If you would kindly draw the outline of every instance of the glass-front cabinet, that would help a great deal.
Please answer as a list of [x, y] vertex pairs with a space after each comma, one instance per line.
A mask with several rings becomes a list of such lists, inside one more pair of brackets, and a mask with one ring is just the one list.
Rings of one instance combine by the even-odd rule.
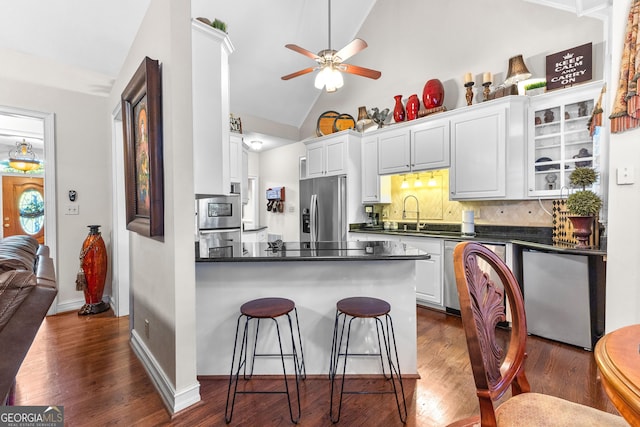
[[603, 82], [595, 82], [571, 88], [558, 90], [531, 98], [529, 151], [528, 174], [528, 196], [533, 197], [556, 197], [568, 194], [570, 187], [569, 176], [576, 167], [594, 167], [598, 172], [600, 168], [599, 160], [600, 146], [597, 132], [592, 136], [589, 127], [591, 116], [598, 101]]

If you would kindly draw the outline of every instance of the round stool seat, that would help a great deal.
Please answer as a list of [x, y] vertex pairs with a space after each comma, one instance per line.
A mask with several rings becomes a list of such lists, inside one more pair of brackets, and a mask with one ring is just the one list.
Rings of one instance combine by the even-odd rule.
[[288, 313], [295, 308], [295, 303], [291, 300], [284, 298], [273, 297], [269, 298], [262, 298], [249, 301], [243, 304], [240, 309], [241, 313], [247, 316], [255, 318], [274, 318]]
[[381, 316], [390, 312], [390, 304], [383, 300], [370, 297], [352, 297], [340, 300], [337, 304], [337, 309], [341, 312], [353, 317], [370, 318]]

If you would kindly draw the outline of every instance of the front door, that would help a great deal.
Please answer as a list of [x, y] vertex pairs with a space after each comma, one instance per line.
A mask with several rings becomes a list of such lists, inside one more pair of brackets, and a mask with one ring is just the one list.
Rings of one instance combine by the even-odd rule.
[[2, 176], [2, 194], [3, 236], [20, 235], [26, 234], [35, 237], [42, 245], [44, 242], [44, 201], [43, 178], [12, 176]]

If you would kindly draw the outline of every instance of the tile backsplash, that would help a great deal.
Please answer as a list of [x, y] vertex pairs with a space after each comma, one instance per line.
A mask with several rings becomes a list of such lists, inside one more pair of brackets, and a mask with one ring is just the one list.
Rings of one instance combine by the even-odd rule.
[[[391, 176], [392, 200], [390, 204], [378, 205], [377, 210], [381, 211], [383, 220], [400, 221], [415, 221], [417, 208], [419, 208], [421, 222], [441, 223], [461, 223], [462, 210], [473, 210], [475, 214], [475, 223], [491, 225], [511, 225], [552, 227], [552, 200], [512, 201], [449, 201], [449, 171], [445, 170]], [[415, 184], [418, 177], [423, 186], [417, 188]], [[415, 199], [409, 195], [415, 196], [419, 202], [417, 207]], [[401, 188], [405, 180], [407, 188]], [[402, 211], [407, 212], [404, 219]]]

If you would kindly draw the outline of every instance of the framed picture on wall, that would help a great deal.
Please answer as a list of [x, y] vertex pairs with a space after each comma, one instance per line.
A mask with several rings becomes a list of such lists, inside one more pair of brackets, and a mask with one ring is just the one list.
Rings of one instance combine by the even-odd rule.
[[160, 66], [158, 61], [145, 57], [135, 74], [122, 93], [122, 104], [124, 137], [126, 212], [127, 229], [149, 237], [162, 239], [164, 232], [163, 165], [161, 90]]

